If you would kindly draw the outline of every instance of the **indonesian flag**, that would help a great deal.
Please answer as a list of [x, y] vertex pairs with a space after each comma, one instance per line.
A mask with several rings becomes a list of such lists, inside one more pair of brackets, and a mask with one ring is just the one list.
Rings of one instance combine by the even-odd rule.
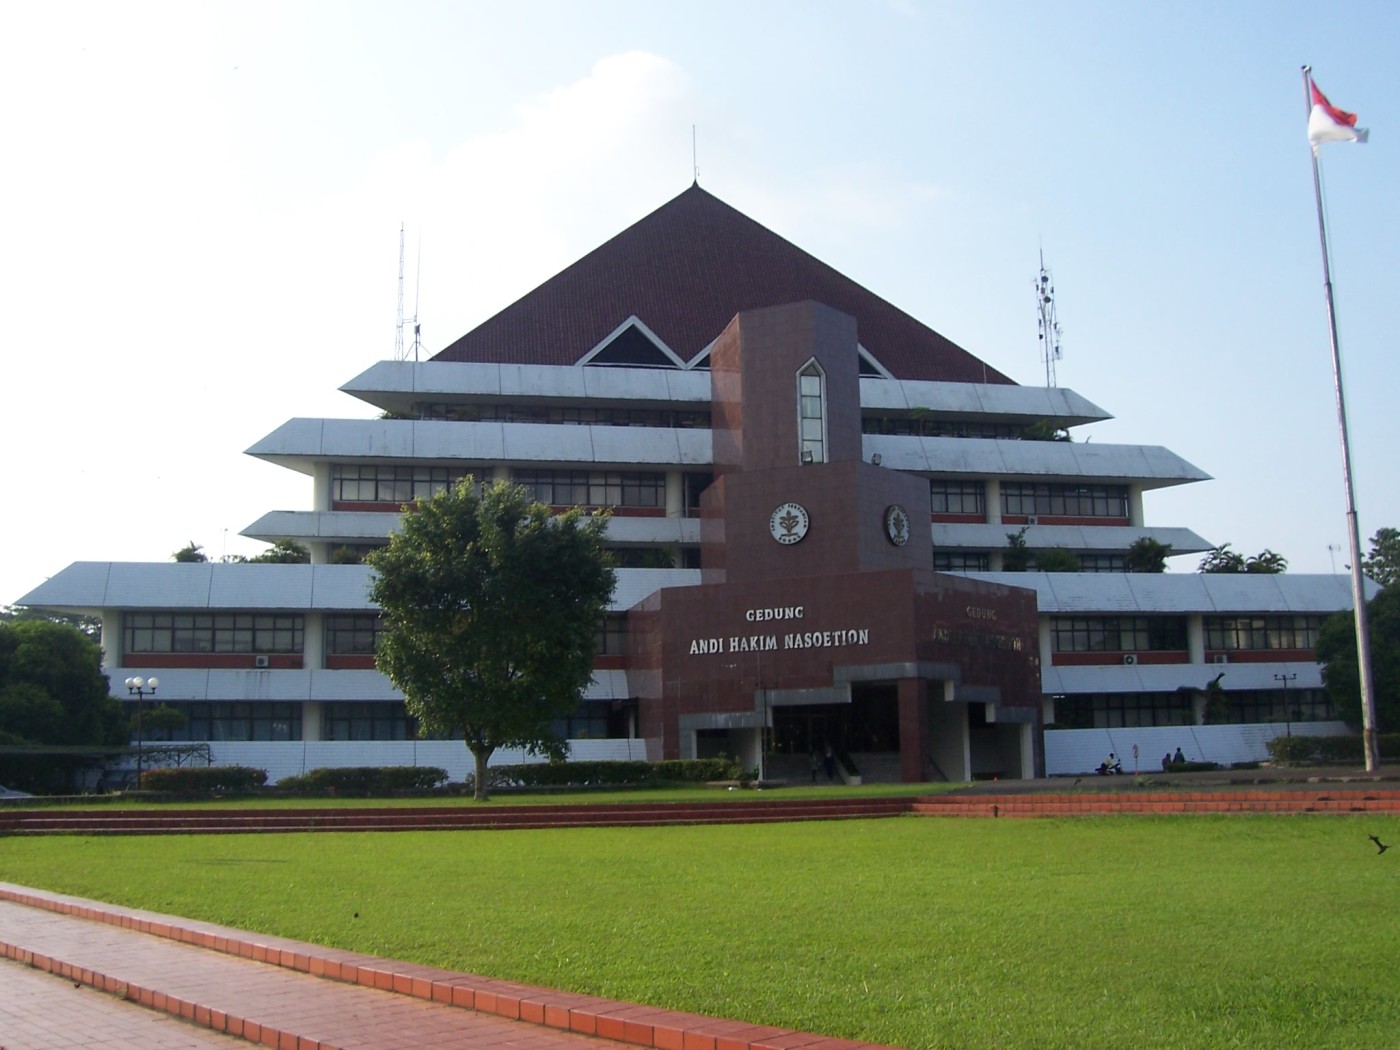
[[1308, 125], [1308, 137], [1315, 154], [1323, 142], [1351, 141], [1366, 144], [1369, 130], [1356, 127], [1357, 115], [1334, 107], [1309, 76], [1312, 104]]

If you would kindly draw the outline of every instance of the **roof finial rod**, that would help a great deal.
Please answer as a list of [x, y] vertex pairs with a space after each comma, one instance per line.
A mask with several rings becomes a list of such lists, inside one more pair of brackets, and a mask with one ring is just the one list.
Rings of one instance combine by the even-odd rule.
[[693, 176], [693, 184], [698, 185], [699, 168], [698, 165], [698, 150], [696, 125], [692, 123], [692, 154]]
[[1046, 384], [1048, 388], [1056, 386], [1055, 363], [1061, 356], [1060, 341], [1061, 331], [1057, 316], [1053, 276], [1046, 266], [1042, 247], [1040, 251], [1040, 268], [1035, 283], [1038, 318], [1038, 331], [1041, 348], [1041, 355], [1045, 366]]

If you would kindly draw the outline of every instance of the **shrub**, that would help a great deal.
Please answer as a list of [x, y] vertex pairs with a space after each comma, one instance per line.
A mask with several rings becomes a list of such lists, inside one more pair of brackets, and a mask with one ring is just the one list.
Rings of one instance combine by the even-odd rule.
[[206, 767], [180, 767], [149, 769], [143, 772], [138, 786], [143, 789], [179, 793], [249, 793], [265, 784], [268, 774], [265, 770], [241, 766], [210, 766]]
[[[1285, 765], [1328, 764], [1361, 765], [1365, 760], [1362, 735], [1357, 734], [1340, 736], [1279, 736], [1269, 741], [1267, 747], [1271, 757], [1275, 762]], [[1377, 739], [1381, 759], [1400, 759], [1400, 734], [1380, 734]]]
[[490, 770], [494, 787], [583, 787], [658, 786], [677, 783], [703, 783], [711, 781], [742, 779], [747, 775], [737, 762], [724, 757], [710, 759], [670, 760], [652, 763], [640, 761], [590, 761], [524, 764], [494, 767]]
[[313, 769], [304, 774], [284, 777], [278, 781], [277, 788], [295, 793], [363, 796], [386, 795], [405, 792], [430, 791], [448, 779], [447, 771], [438, 767], [412, 766], [391, 767], [328, 767]]
[[1185, 761], [1181, 762], [1172, 762], [1166, 765], [1166, 771], [1173, 773], [1202, 772], [1217, 770], [1221, 768], [1219, 763], [1206, 761]]

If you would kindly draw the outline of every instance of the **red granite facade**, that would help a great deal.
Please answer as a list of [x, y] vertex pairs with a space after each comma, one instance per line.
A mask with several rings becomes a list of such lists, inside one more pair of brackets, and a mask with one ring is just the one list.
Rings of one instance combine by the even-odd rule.
[[[739, 314], [711, 347], [715, 481], [703, 497], [702, 586], [658, 590], [629, 612], [631, 682], [638, 687], [641, 732], [660, 757], [684, 757], [704, 751], [705, 742], [739, 751], [747, 733], [771, 732], [770, 748], [793, 755], [835, 748], [849, 754], [897, 756], [903, 780], [967, 779], [981, 771], [1033, 776], [1040, 700], [1036, 602], [1033, 592], [933, 573], [927, 480], [861, 461], [857, 333], [854, 319], [817, 303], [805, 302]], [[820, 378], [820, 394], [803, 405], [801, 375]]]

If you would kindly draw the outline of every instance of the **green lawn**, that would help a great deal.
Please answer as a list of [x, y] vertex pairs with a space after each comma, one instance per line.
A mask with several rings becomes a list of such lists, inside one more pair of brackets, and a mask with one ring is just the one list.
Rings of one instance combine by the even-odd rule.
[[1, 879], [389, 956], [556, 987], [908, 1047], [1372, 1047], [1397, 1045], [1400, 1019], [1395, 922], [1400, 850], [1379, 857], [1366, 835], [1400, 840], [1400, 818], [1336, 816], [1124, 817], [1029, 821], [918, 818], [778, 825], [529, 831], [177, 837], [0, 839]]

